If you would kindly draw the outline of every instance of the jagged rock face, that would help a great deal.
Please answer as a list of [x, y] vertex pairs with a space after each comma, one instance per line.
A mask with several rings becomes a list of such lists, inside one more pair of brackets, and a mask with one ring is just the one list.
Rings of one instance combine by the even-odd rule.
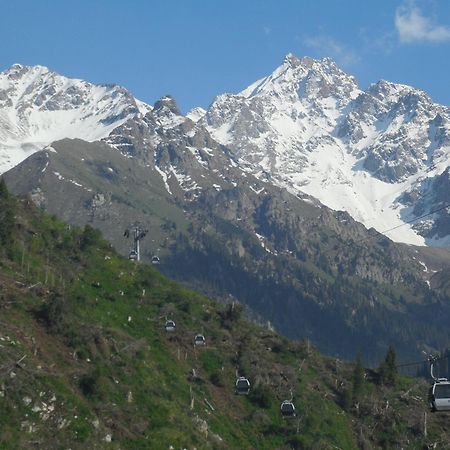
[[351, 106], [351, 112], [346, 115], [337, 130], [337, 135], [346, 142], [350, 150], [364, 158], [363, 167], [369, 171], [375, 177], [385, 182], [394, 183], [401, 181], [426, 169], [442, 156], [441, 152], [435, 152], [436, 148], [448, 146], [450, 135], [450, 128], [449, 109], [442, 106], [434, 104], [424, 92], [406, 86], [380, 81], [371, 87], [357, 98]]
[[[417, 217], [416, 210], [403, 201], [416, 192], [436, 188], [429, 180], [444, 173], [450, 159], [450, 108], [434, 104], [424, 92], [406, 86], [380, 81], [365, 91], [359, 89], [354, 78], [340, 70], [331, 59], [298, 58], [290, 54], [273, 74], [253, 84], [237, 95], [225, 94], [218, 96], [207, 111], [196, 108], [184, 117], [172, 97], [166, 96], [157, 101], [153, 107], [138, 101], [125, 89], [114, 85], [93, 85], [84, 81], [65, 78], [41, 66], [29, 67], [15, 65], [0, 75], [0, 173], [54, 141], [68, 137], [92, 141], [102, 139], [125, 155], [136, 158], [143, 164], [156, 167], [168, 191], [193, 199], [206, 187], [222, 188], [222, 182], [236, 184], [247, 172], [296, 194], [313, 196], [331, 209], [348, 211], [354, 219], [380, 231], [387, 230]], [[449, 230], [423, 221], [415, 225], [396, 229], [388, 234], [391, 239], [414, 244], [448, 245]], [[429, 202], [420, 209], [433, 211], [439, 205]], [[431, 219], [438, 221], [445, 218], [444, 210]], [[427, 194], [427, 200], [441, 197]]]
[[237, 95], [225, 94], [217, 97], [201, 121], [209, 128], [215, 138], [224, 144], [229, 145], [242, 160], [265, 170], [273, 169], [278, 165], [280, 173], [286, 173], [285, 166], [298, 159], [302, 162], [305, 154], [311, 151], [309, 144], [314, 140], [319, 140], [330, 133], [336, 125], [337, 112], [358, 95], [359, 91], [353, 78], [345, 74], [329, 59], [320, 62], [307, 58], [300, 59], [288, 54], [283, 65], [268, 77], [255, 83]]
[[167, 192], [171, 195], [181, 196], [184, 200], [192, 200], [198, 197], [201, 191], [212, 188], [217, 190], [234, 185], [246, 175], [241, 170], [237, 168], [227, 149], [214, 140], [203, 126], [195, 123], [190, 119], [181, 115], [175, 101], [170, 97], [164, 97], [155, 103], [154, 108], [143, 117], [134, 117], [115, 129], [104, 141], [125, 155], [137, 158], [142, 164], [155, 167], [163, 179]]
[[442, 174], [426, 178], [416, 185], [414, 189], [404, 194], [400, 199], [403, 204], [412, 208], [413, 212], [416, 216], [422, 216], [437, 210], [437, 212], [428, 217], [424, 220], [414, 225], [418, 232], [430, 239], [438, 239], [450, 246], [450, 238], [449, 234], [450, 226], [450, 207], [444, 207], [450, 204], [450, 166]]
[[113, 129], [129, 118], [147, 111], [151, 108], [138, 101], [125, 89], [116, 85], [96, 85], [80, 80], [66, 78], [42, 66], [32, 66], [13, 65], [10, 69], [0, 74], [0, 172], [4, 172], [31, 154], [58, 139], [79, 137], [89, 141], [93, 141], [108, 135]]
[[[330, 59], [316, 60], [288, 55], [281, 66], [272, 74], [253, 84], [239, 94], [225, 94], [217, 97], [199, 122], [205, 125], [215, 139], [231, 148], [241, 164], [257, 176], [276, 183], [295, 193], [306, 192], [333, 209], [347, 211], [356, 219], [381, 231], [403, 223], [415, 217], [400, 200], [404, 192], [411, 191], [428, 177], [441, 175], [450, 163], [450, 108], [435, 104], [424, 92], [412, 87], [381, 81], [363, 91], [359, 89], [353, 77], [344, 73]], [[441, 234], [439, 237], [421, 233], [419, 228], [406, 227], [388, 235], [395, 240], [418, 244], [447, 245]]]

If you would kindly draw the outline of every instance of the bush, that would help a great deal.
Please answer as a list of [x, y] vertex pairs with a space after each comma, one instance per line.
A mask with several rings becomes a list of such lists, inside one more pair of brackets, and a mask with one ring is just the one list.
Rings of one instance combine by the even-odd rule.
[[100, 369], [96, 369], [95, 371], [90, 374], [85, 375], [81, 378], [79, 382], [79, 386], [84, 396], [91, 399], [105, 400], [110, 392], [110, 382], [108, 378], [104, 375]]
[[269, 387], [265, 385], [260, 384], [251, 390], [249, 396], [250, 401], [261, 408], [268, 409], [270, 408], [272, 403], [270, 391]]
[[224, 386], [224, 382], [222, 372], [218, 371], [215, 371], [209, 376], [211, 383], [218, 387], [222, 387]]
[[243, 306], [237, 303], [233, 302], [224, 307], [224, 309], [219, 313], [222, 327], [229, 329], [231, 329], [234, 323], [235, 323], [241, 318], [243, 311]]
[[100, 231], [87, 224], [84, 229], [81, 236], [80, 243], [80, 248], [83, 250], [96, 244], [99, 244], [102, 236]]
[[70, 318], [72, 311], [68, 300], [58, 292], [53, 292], [47, 301], [40, 308], [37, 313], [37, 318], [45, 322], [45, 323], [51, 332], [58, 334], [66, 333], [70, 324]]

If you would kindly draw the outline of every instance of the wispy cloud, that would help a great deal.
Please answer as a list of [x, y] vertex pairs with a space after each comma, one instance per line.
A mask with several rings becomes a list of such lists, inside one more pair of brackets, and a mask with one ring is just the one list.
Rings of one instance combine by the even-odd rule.
[[396, 10], [395, 21], [395, 25], [399, 40], [402, 43], [425, 42], [441, 42], [450, 41], [450, 28], [446, 26], [437, 24], [434, 19], [423, 14], [414, 1], [408, 0]]
[[309, 37], [303, 40], [303, 44], [321, 54], [319, 55], [333, 58], [340, 64], [344, 66], [349, 66], [359, 61], [359, 57], [354, 50], [351, 49], [347, 46], [339, 42], [330, 36], [322, 35], [323, 36]]

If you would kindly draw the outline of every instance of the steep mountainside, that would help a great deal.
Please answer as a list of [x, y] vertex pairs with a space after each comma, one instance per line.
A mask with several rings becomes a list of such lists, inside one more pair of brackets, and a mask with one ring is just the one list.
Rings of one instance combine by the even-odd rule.
[[[450, 108], [434, 103], [423, 91], [407, 86], [381, 81], [371, 86], [364, 92], [359, 89], [353, 77], [346, 74], [330, 59], [316, 60], [306, 57], [301, 59], [289, 54], [281, 66], [270, 75], [256, 82], [238, 94], [224, 94], [217, 97], [203, 116], [197, 111], [193, 117], [208, 128], [214, 138], [231, 149], [240, 163], [260, 178], [269, 180], [295, 193], [306, 192], [335, 210], [346, 210], [355, 219], [381, 232], [449, 204], [450, 189], [440, 190], [448, 179], [448, 169], [450, 162]], [[423, 245], [448, 246], [450, 242], [449, 207], [411, 226], [389, 232], [388, 236], [397, 241]], [[411, 198], [420, 199], [420, 206], [411, 205]]]
[[144, 114], [150, 107], [136, 100], [126, 89], [116, 85], [94, 85], [82, 80], [66, 78], [42, 66], [24, 66], [17, 64], [0, 74], [0, 174], [17, 164], [31, 154], [58, 139], [80, 137], [89, 141], [97, 140], [108, 135], [116, 127], [130, 117], [140, 114], [140, 109]]
[[[152, 268], [132, 263], [118, 256], [89, 225], [82, 230], [68, 226], [40, 212], [26, 199], [17, 201], [9, 196], [0, 183], [0, 307], [1, 315], [0, 346], [0, 447], [10, 450], [44, 448], [50, 450], [63, 448], [118, 449], [303, 449], [448, 448], [449, 437], [446, 414], [429, 415], [425, 424], [427, 383], [396, 376], [394, 367], [385, 365], [377, 372], [321, 356], [306, 342], [293, 343], [270, 331], [243, 320], [241, 305], [221, 306], [168, 280]], [[234, 386], [237, 375], [247, 376], [251, 384], [250, 395], [235, 395]], [[282, 420], [279, 408], [285, 398], [295, 403], [296, 417]], [[202, 333], [206, 339], [206, 346], [193, 347], [195, 333]], [[176, 322], [175, 332], [165, 332], [164, 325], [167, 317]]]
[[[54, 143], [51, 148], [35, 154], [4, 175], [9, 186], [16, 193], [30, 193], [34, 203], [76, 225], [90, 224], [101, 229], [117, 249], [127, 255], [131, 244], [123, 236], [124, 229], [137, 220], [150, 230], [143, 244], [143, 256], [147, 261], [155, 254], [161, 257], [161, 271], [222, 299], [236, 298], [248, 305], [259, 320], [270, 321], [275, 328], [285, 335], [299, 339], [307, 337], [328, 353], [352, 357], [361, 349], [372, 364], [378, 361], [388, 344], [394, 342], [403, 357], [416, 357], [422, 349], [446, 347], [449, 337], [447, 323], [450, 312], [448, 293], [442, 282], [449, 259], [445, 252], [439, 257], [430, 253], [426, 263], [415, 249], [393, 243], [372, 229], [368, 231], [345, 213], [332, 211], [306, 198], [302, 199], [270, 184], [263, 182], [231, 165], [221, 170], [224, 154], [203, 130], [184, 118], [175, 130], [150, 127], [155, 113], [149, 113], [142, 119], [134, 119], [123, 125], [130, 134], [113, 134], [108, 140], [121, 138], [121, 146], [130, 153], [123, 154], [105, 143], [89, 143], [79, 140], [66, 140]], [[156, 147], [141, 145], [145, 142], [157, 142]], [[153, 156], [158, 164], [150, 163]], [[434, 326], [428, 325], [432, 316]]]
[[[84, 226], [87, 222], [99, 228], [118, 250], [127, 255], [131, 244], [123, 236], [124, 228], [137, 221], [150, 230], [142, 249], [147, 260], [156, 254], [162, 257], [162, 270], [173, 277], [223, 299], [236, 298], [248, 305], [259, 320], [268, 321], [281, 333], [296, 339], [308, 337], [322, 350], [332, 354], [351, 357], [363, 349], [370, 364], [377, 362], [388, 343], [394, 343], [403, 357], [415, 355], [428, 348], [439, 349], [447, 346], [449, 335], [447, 324], [450, 310], [447, 276], [449, 264], [448, 251], [428, 254], [425, 262], [422, 250], [394, 244], [373, 229], [368, 230], [342, 211], [332, 211], [307, 194], [284, 189], [269, 172], [252, 174], [253, 170], [234, 147], [228, 148], [213, 138], [199, 108], [185, 118], [169, 95], [149, 107], [133, 102], [118, 119], [114, 114], [108, 122], [114, 127], [100, 142], [89, 143], [81, 139], [57, 141], [33, 155], [4, 175], [8, 184], [15, 193], [29, 194], [36, 204], [71, 223]], [[314, 125], [322, 137], [338, 126], [338, 115], [346, 113], [362, 94], [351, 79], [330, 61], [299, 60], [291, 55], [275, 75], [255, 85], [233, 101], [249, 101], [261, 107], [265, 117], [271, 118], [265, 98], [281, 98], [279, 107], [292, 105], [297, 112], [295, 130], [305, 121], [304, 134]], [[444, 173], [429, 185], [439, 203], [447, 195], [448, 173]], [[259, 122], [242, 117], [234, 124], [258, 133]], [[110, 96], [122, 105], [128, 105], [129, 94], [115, 87], [120, 94]], [[91, 94], [81, 104], [98, 107]], [[404, 201], [420, 208], [412, 193]], [[35, 100], [23, 110], [29, 114], [36, 109]], [[442, 215], [437, 223], [445, 229], [447, 216]], [[267, 124], [267, 133], [284, 138]], [[297, 78], [305, 79], [298, 89], [293, 91]], [[298, 92], [304, 92], [304, 103], [298, 104]], [[42, 72], [42, 68], [28, 69], [22, 73]], [[30, 83], [30, 91], [38, 92], [35, 83]], [[228, 111], [240, 112], [238, 103]], [[255, 113], [251, 107], [247, 112], [252, 118]], [[4, 100], [16, 97], [10, 92]], [[318, 153], [313, 148], [306, 156]], [[421, 212], [431, 206], [424, 203]], [[105, 88], [90, 86], [94, 91]], [[205, 117], [216, 108], [215, 103]], [[340, 138], [331, 136], [337, 144]]]

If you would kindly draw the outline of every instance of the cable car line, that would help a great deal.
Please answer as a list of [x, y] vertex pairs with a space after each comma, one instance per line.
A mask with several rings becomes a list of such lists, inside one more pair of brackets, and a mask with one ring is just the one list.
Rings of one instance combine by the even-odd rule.
[[[375, 230], [378, 234], [371, 236], [367, 236], [355, 241], [353, 241], [351, 245], [358, 244], [363, 242], [372, 240], [376, 239], [380, 239], [388, 236], [379, 236], [389, 232], [409, 224], [438, 212], [447, 208], [450, 207], [450, 202], [444, 205], [427, 213], [409, 220], [401, 224], [391, 228], [381, 231]], [[319, 253], [322, 255], [333, 252], [338, 251], [334, 247]], [[350, 244], [343, 244], [343, 246], [350, 246]]]
[[420, 361], [407, 363], [401, 364], [396, 365], [397, 368], [411, 366], [423, 364], [429, 362], [431, 357], [433, 361], [437, 361], [442, 360], [447, 358], [447, 356], [435, 357], [430, 356], [428, 359]]
[[450, 203], [447, 204], [420, 216], [414, 218], [404, 222], [404, 223], [391, 228], [383, 231], [380, 233], [384, 234], [399, 228], [403, 226], [428, 216], [445, 209], [448, 207], [450, 207]]

